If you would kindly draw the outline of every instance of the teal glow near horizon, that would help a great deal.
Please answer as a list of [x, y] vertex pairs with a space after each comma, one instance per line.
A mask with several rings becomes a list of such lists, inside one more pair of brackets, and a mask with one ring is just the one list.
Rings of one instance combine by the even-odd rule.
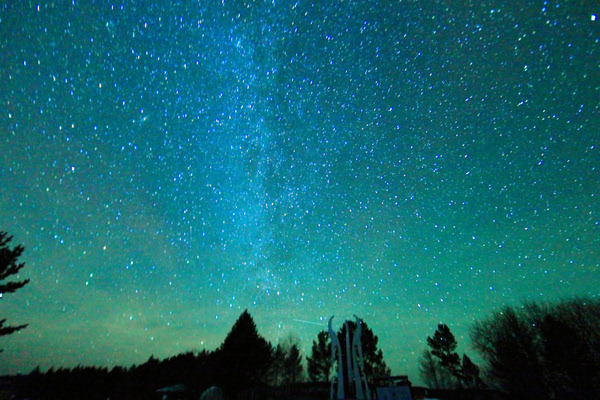
[[301, 339], [305, 354], [332, 314], [338, 323], [357, 314], [374, 330], [391, 370], [418, 383], [417, 360], [438, 323], [449, 324], [462, 351], [474, 356], [467, 337], [470, 324], [504, 305], [599, 294], [600, 234], [600, 119], [598, 54], [600, 42], [597, 7], [578, 1], [507, 4], [450, 2], [292, 2], [236, 1], [164, 4], [158, 2], [87, 4], [73, 1], [70, 6], [5, 2], [0, 10], [2, 89], [0, 115], [0, 227], [25, 247], [23, 273], [32, 282], [19, 292], [3, 297], [0, 316], [15, 324], [29, 323], [27, 330], [1, 339], [0, 374], [26, 373], [39, 365], [42, 369], [81, 365], [126, 366], [187, 351], [217, 348], [243, 309], [249, 309], [262, 335], [273, 342], [292, 334]]

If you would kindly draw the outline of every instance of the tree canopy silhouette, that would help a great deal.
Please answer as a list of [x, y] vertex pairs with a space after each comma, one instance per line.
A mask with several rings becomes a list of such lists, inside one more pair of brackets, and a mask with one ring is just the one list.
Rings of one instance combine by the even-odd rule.
[[427, 337], [427, 343], [431, 349], [431, 354], [439, 359], [440, 365], [452, 374], [456, 379], [459, 386], [462, 386], [459, 372], [460, 368], [460, 358], [457, 352], [456, 353], [457, 342], [454, 336], [446, 324], [438, 324], [438, 327], [433, 336], [434, 337]]
[[[6, 232], [0, 231], [0, 299], [7, 293], [13, 293], [27, 284], [29, 279], [18, 281], [4, 281], [8, 278], [19, 273], [25, 264], [17, 262], [24, 250], [24, 246], [18, 245], [11, 249], [9, 244], [12, 240], [12, 236], [8, 236]], [[0, 319], [0, 336], [8, 335], [25, 328], [28, 324], [13, 326], [5, 326], [6, 319]]]
[[322, 331], [317, 334], [317, 339], [312, 341], [311, 356], [307, 358], [307, 372], [311, 381], [327, 381], [329, 378], [329, 373], [331, 365], [330, 354], [331, 354], [329, 334], [327, 331]]
[[441, 366], [439, 359], [433, 355], [429, 349], [425, 349], [422, 355], [419, 359], [419, 373], [421, 378], [427, 387], [434, 389], [448, 389], [454, 387], [454, 379], [450, 372]]
[[[480, 378], [480, 368], [465, 354], [463, 354], [462, 361], [456, 350], [458, 344], [449, 327], [445, 324], [438, 324], [438, 328], [432, 337], [427, 337], [427, 343], [431, 350], [425, 352], [423, 357], [420, 362], [422, 376], [425, 376], [429, 382], [434, 384], [437, 389], [447, 384], [447, 376], [443, 370], [450, 374], [454, 379], [456, 384], [460, 389], [464, 386], [471, 388], [477, 388], [481, 386], [482, 382]], [[437, 360], [431, 358], [436, 356]]]
[[265, 382], [266, 377], [273, 360], [273, 349], [270, 343], [258, 333], [255, 322], [246, 309], [235, 323], [222, 344], [214, 353], [216, 367], [218, 371], [218, 383], [220, 387], [230, 392], [238, 393], [244, 390], [249, 389]]
[[302, 356], [300, 351], [301, 345], [299, 339], [295, 336], [290, 334], [278, 343], [273, 354], [273, 361], [269, 373], [269, 383], [273, 386], [285, 386], [287, 391], [293, 385], [303, 381], [305, 379], [304, 368], [302, 361]]
[[[366, 375], [369, 379], [375, 377], [385, 376], [389, 375], [391, 371], [385, 363], [382, 350], [378, 348], [378, 338], [362, 319], [362, 334], [361, 341]], [[313, 341], [311, 356], [307, 358], [308, 372], [309, 376], [312, 381], [324, 381], [328, 380], [331, 363], [331, 348], [329, 335], [327, 331], [321, 331], [317, 337], [317, 341]], [[353, 335], [357, 328], [357, 323], [349, 320], [342, 325], [337, 334], [344, 354], [343, 359], [344, 376], [347, 376], [347, 371], [345, 351], [346, 347], [346, 330], [349, 330], [349, 338], [352, 340]]]
[[491, 379], [513, 399], [548, 398], [568, 398], [573, 399], [600, 398], [600, 355], [600, 299], [575, 299], [552, 304], [544, 304], [530, 303], [518, 308], [508, 306], [484, 320], [476, 322], [471, 329], [471, 338], [474, 346], [486, 360]]

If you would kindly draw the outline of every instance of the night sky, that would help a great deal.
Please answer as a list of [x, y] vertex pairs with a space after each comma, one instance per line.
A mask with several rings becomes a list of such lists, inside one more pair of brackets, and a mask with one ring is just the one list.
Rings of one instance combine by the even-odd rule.
[[332, 314], [335, 328], [356, 313], [372, 328], [391, 370], [418, 383], [417, 361], [438, 323], [447, 323], [460, 343], [459, 351], [475, 354], [469, 347], [468, 330], [473, 322], [506, 305], [600, 294], [600, 6], [591, 1], [241, 1], [71, 1], [52, 2], [4, 1], [0, 10], [0, 229], [14, 236], [13, 244], [25, 245], [21, 278], [32, 278], [25, 288], [1, 299], [0, 316], [13, 324], [30, 323], [26, 330], [0, 339], [0, 374], [79, 365], [127, 366], [188, 351], [217, 348], [244, 308], [254, 317], [260, 333], [273, 343], [291, 334], [301, 339], [305, 352]]

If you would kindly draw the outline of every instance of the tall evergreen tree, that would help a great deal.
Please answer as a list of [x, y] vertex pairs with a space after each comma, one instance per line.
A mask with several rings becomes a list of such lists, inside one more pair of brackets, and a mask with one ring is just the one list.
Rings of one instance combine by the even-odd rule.
[[329, 337], [329, 333], [326, 331], [322, 331], [318, 333], [317, 340], [313, 340], [311, 352], [311, 356], [307, 358], [307, 370], [310, 381], [321, 382], [329, 380], [329, 375], [331, 364], [330, 355], [331, 353]]
[[[18, 259], [22, 254], [24, 250], [24, 246], [18, 245], [11, 249], [9, 244], [12, 240], [12, 236], [8, 236], [6, 232], [0, 231], [0, 299], [7, 293], [12, 293], [26, 285], [29, 281], [29, 279], [18, 281], [4, 281], [8, 278], [19, 273], [20, 270], [24, 267], [24, 263], [18, 263]], [[5, 326], [6, 319], [0, 319], [0, 336], [8, 335], [25, 328], [28, 324], [13, 326]]]
[[303, 379], [304, 372], [302, 364], [302, 356], [299, 349], [295, 343], [289, 349], [286, 354], [284, 359], [283, 368], [283, 383], [289, 386], [297, 383], [302, 381]]
[[273, 360], [273, 349], [270, 343], [258, 333], [255, 322], [246, 309], [235, 323], [222, 344], [215, 352], [214, 358], [218, 372], [218, 383], [224, 390], [237, 393], [244, 390], [249, 389], [265, 382], [269, 368]]

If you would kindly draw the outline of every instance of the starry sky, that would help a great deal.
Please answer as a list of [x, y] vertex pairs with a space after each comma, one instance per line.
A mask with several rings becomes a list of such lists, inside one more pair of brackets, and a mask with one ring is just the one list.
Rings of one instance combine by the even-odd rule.
[[75, 1], [3, 1], [0, 14], [0, 227], [26, 248], [21, 278], [31, 278], [30, 285], [1, 299], [0, 315], [13, 324], [30, 323], [27, 329], [1, 340], [0, 373], [28, 372], [33, 368], [131, 365], [188, 351], [217, 348], [244, 308], [249, 310], [262, 334], [272, 342], [293, 334], [307, 350], [332, 314], [335, 325], [357, 313], [372, 328], [391, 370], [418, 383], [417, 360], [438, 323], [447, 323], [459, 341], [459, 349], [472, 355], [467, 334], [472, 323], [505, 305], [600, 294], [600, 6], [588, 1], [309, 1], [305, 0], [139, 1]]

